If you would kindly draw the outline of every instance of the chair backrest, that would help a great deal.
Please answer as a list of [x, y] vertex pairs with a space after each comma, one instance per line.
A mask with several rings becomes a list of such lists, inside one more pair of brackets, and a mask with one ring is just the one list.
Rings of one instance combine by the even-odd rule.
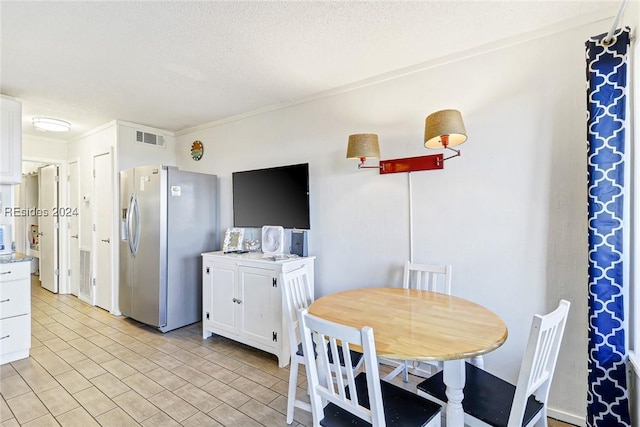
[[[385, 422], [379, 374], [373, 332], [373, 328], [366, 326], [360, 329], [327, 321], [309, 314], [306, 309], [301, 309], [299, 313], [305, 359], [314, 424], [316, 427], [324, 417], [323, 401], [328, 401], [350, 412], [375, 426], [384, 426]], [[363, 406], [358, 400], [358, 391], [353, 370], [348, 369], [343, 373], [338, 363], [330, 363], [328, 353], [324, 351], [318, 352], [317, 360], [313, 356], [313, 344], [315, 340], [317, 348], [323, 348], [328, 344], [334, 360], [344, 357], [344, 366], [352, 366], [350, 347], [356, 345], [362, 348], [365, 368], [368, 397], [370, 410]], [[345, 390], [346, 385], [349, 389], [349, 395]]]
[[295, 357], [298, 348], [298, 344], [302, 342], [299, 327], [299, 323], [298, 310], [302, 308], [308, 308], [314, 300], [311, 287], [307, 268], [305, 264], [303, 267], [282, 274], [283, 283], [282, 287], [284, 302], [284, 314], [287, 323], [289, 344], [291, 353], [291, 357]]
[[405, 264], [403, 282], [403, 288], [408, 289], [415, 289], [439, 292], [451, 295], [451, 277], [452, 269], [451, 265], [430, 265], [414, 263], [409, 261]]
[[534, 315], [529, 336], [522, 363], [507, 427], [521, 427], [528, 397], [533, 394], [546, 408], [550, 386], [553, 376], [566, 323], [570, 305], [569, 301], [561, 300], [558, 307], [552, 312], [546, 315]]

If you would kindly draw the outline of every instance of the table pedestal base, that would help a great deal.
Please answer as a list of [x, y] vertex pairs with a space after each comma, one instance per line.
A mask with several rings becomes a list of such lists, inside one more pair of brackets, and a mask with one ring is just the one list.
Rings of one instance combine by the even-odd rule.
[[443, 378], [446, 388], [446, 394], [448, 402], [446, 409], [446, 421], [447, 427], [464, 427], [464, 413], [462, 403], [464, 395], [463, 392], [465, 381], [465, 359], [460, 360], [444, 361]]

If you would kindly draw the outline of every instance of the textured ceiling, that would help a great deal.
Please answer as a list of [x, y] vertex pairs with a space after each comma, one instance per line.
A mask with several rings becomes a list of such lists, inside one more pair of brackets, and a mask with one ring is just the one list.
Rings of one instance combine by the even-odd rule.
[[38, 116], [56, 117], [72, 123], [72, 132], [65, 134], [48, 133], [43, 136], [70, 139], [116, 118], [173, 131], [181, 130], [279, 104], [293, 102], [336, 88], [576, 18], [603, 11], [603, 17], [616, 15], [619, 1], [366, 1], [271, 1], [214, 1], [34, 2], [1, 0], [0, 5], [0, 92], [23, 100], [23, 129], [25, 133], [38, 134], [31, 125], [31, 117]]

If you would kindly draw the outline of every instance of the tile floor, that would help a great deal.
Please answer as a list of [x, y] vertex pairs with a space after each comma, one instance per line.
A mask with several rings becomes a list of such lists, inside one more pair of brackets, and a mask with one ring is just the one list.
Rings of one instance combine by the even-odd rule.
[[[32, 345], [30, 358], [0, 366], [0, 426], [80, 426], [285, 426], [288, 368], [278, 368], [276, 357], [220, 337], [202, 340], [200, 323], [164, 334], [128, 319], [112, 316], [105, 311], [88, 305], [69, 295], [56, 295], [42, 289], [36, 277], [32, 281]], [[312, 426], [310, 414], [297, 408], [293, 426]], [[305, 396], [306, 380], [301, 373], [298, 390], [299, 396]], [[413, 377], [408, 387], [414, 389], [419, 378]], [[549, 425], [559, 427], [567, 424], [555, 422]], [[403, 384], [398, 376], [394, 381]]]

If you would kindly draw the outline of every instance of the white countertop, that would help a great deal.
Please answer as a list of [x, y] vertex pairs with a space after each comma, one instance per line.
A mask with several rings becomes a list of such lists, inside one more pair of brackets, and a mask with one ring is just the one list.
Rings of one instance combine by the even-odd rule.
[[222, 256], [236, 258], [243, 260], [258, 261], [273, 261], [280, 262], [293, 261], [305, 258], [316, 258], [314, 257], [300, 257], [294, 254], [287, 254], [269, 255], [262, 252], [255, 252], [233, 253], [235, 252], [226, 253], [222, 251], [216, 251], [214, 252], [208, 252], [200, 254], [202, 255], [209, 255]]
[[14, 254], [0, 255], [0, 264], [10, 263], [23, 262], [29, 262], [33, 260], [33, 257], [20, 253], [12, 253]]

